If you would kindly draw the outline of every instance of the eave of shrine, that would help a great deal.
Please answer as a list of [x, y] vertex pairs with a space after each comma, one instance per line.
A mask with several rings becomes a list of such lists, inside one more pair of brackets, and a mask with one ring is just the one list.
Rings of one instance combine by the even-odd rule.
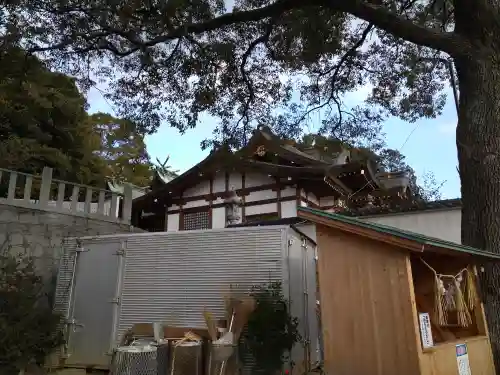
[[198, 164], [174, 179], [162, 184], [160, 179], [156, 180], [155, 189], [134, 201], [134, 206], [144, 209], [151, 209], [169, 205], [172, 200], [181, 196], [182, 192], [219, 172], [258, 173], [267, 174], [279, 180], [284, 179], [292, 181], [302, 188], [315, 194], [318, 198], [328, 196], [358, 200], [361, 204], [372, 196], [378, 197], [397, 196], [404, 192], [409, 182], [408, 178], [401, 173], [379, 172], [376, 161], [368, 158], [335, 165], [318, 159], [294, 147], [292, 142], [281, 139], [275, 135], [266, 127], [261, 127], [256, 130], [246, 146], [235, 152], [226, 147], [222, 147], [214, 151]]

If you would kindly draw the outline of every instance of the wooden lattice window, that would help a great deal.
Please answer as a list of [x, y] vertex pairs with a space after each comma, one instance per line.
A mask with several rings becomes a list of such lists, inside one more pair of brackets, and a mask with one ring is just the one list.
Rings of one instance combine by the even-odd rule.
[[183, 230], [211, 229], [209, 211], [198, 211], [200, 212], [184, 213], [183, 216]]

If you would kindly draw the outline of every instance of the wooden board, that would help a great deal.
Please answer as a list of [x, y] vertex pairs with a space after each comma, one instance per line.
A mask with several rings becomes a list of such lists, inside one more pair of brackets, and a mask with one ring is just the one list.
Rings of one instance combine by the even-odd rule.
[[398, 251], [391, 245], [382, 243], [318, 225], [317, 229], [319, 281], [325, 362], [324, 367], [326, 373], [340, 375], [419, 375], [419, 350], [417, 344], [412, 297], [407, 266], [408, 256], [406, 251]]
[[438, 345], [432, 349], [424, 351], [421, 356], [422, 375], [459, 375], [455, 349], [457, 344], [467, 343], [471, 375], [495, 375], [493, 361], [491, 352], [490, 343], [487, 337], [482, 337], [476, 337], [454, 342], [442, 344]]

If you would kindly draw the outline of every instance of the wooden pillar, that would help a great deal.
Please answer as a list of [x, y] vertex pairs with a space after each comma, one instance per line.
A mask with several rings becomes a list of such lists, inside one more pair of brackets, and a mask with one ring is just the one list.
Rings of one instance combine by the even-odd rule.
[[[241, 215], [242, 223], [245, 223], [246, 221], [245, 217], [246, 217], [245, 211], [245, 207], [246, 195], [243, 193], [241, 198], [242, 200]], [[242, 173], [242, 188], [243, 192], [245, 188], [245, 177], [246, 179], [245, 173]]]
[[182, 191], [180, 195], [179, 206], [179, 231], [184, 230], [184, 218], [183, 205], [182, 196], [183, 198], [183, 193]]
[[209, 195], [210, 193], [209, 208], [208, 212], [209, 218], [209, 228], [212, 229], [213, 227], [213, 207], [212, 209], [213, 201], [213, 192], [214, 176], [212, 175], [210, 176], [209, 185]]
[[281, 197], [281, 188], [280, 179], [278, 178], [275, 179], [276, 183], [276, 187], [277, 201], [277, 213], [279, 218], [281, 219], [282, 217]]
[[165, 205], [165, 210], [164, 227], [164, 231], [168, 231], [168, 205]]

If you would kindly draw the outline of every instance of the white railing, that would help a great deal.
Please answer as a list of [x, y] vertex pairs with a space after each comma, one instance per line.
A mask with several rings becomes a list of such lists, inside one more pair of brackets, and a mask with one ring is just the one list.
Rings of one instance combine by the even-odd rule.
[[[0, 203], [18, 207], [38, 209], [54, 212], [130, 224], [132, 207], [132, 188], [131, 184], [125, 184], [123, 194], [112, 191], [60, 180], [52, 178], [52, 168], [44, 167], [42, 177], [0, 168], [0, 182], [8, 181], [6, 197], [0, 198]], [[34, 198], [32, 188], [35, 183], [39, 191]], [[84, 196], [83, 202], [79, 199]]]

